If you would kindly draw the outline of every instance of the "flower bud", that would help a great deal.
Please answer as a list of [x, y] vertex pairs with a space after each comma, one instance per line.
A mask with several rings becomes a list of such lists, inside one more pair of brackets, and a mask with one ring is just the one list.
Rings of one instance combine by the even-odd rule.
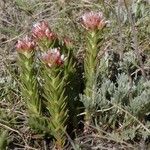
[[60, 52], [59, 48], [56, 48], [48, 50], [45, 54], [44, 52], [42, 56], [42, 61], [50, 67], [55, 66], [59, 66], [63, 64], [64, 62], [64, 55], [61, 55]]
[[67, 37], [64, 37], [63, 41], [65, 46], [69, 49], [71, 49], [73, 47], [73, 43], [71, 39]]
[[103, 15], [101, 12], [95, 12], [91, 11], [93, 12], [88, 12], [82, 15], [81, 20], [82, 18], [82, 24], [85, 29], [90, 30], [99, 30], [103, 28], [106, 24], [107, 22], [104, 20]]
[[34, 50], [36, 45], [35, 46], [35, 42], [29, 37], [27, 36], [21, 40], [18, 40], [17, 45], [16, 43], [16, 48], [19, 53], [21, 53], [25, 54], [30, 53]]

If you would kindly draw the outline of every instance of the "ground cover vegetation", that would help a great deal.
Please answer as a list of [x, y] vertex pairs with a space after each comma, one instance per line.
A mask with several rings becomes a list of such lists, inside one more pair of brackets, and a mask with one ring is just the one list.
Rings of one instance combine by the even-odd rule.
[[66, 149], [85, 150], [89, 149], [94, 150], [103, 149], [131, 150], [138, 149], [146, 150], [150, 149], [150, 50], [150, 45], [149, 41], [150, 33], [150, 25], [149, 21], [150, 11], [150, 0], [77, 0], [18, 0], [1, 0], [0, 5], [0, 64], [1, 68], [0, 73], [0, 150], [24, 149], [31, 150], [47, 150], [56, 149], [61, 150]]

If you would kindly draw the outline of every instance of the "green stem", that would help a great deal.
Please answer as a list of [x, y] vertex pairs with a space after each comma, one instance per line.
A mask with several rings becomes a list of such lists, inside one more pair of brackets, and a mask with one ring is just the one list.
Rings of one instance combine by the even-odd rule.
[[95, 80], [94, 78], [96, 74], [97, 57], [97, 43], [96, 32], [90, 32], [92, 33], [88, 33], [87, 46], [86, 54], [84, 63], [86, 84], [85, 95], [89, 97], [93, 96], [92, 95], [92, 92], [94, 84], [95, 84]]
[[[98, 54], [97, 45], [97, 32], [95, 31], [91, 31], [93, 32], [88, 32], [87, 35], [87, 40], [86, 42], [87, 46], [85, 58], [84, 63], [85, 78], [86, 82], [85, 87], [86, 85], [85, 92], [84, 90], [85, 95], [89, 101], [88, 103], [91, 103], [91, 104], [92, 106], [92, 101], [93, 99], [92, 97], [94, 89], [96, 79], [95, 81], [95, 78], [96, 74], [97, 58], [97, 52]], [[90, 122], [91, 120], [92, 113], [92, 109], [90, 105], [87, 106], [89, 107], [85, 109], [86, 113], [86, 114], [85, 118], [86, 122]]]
[[[38, 85], [35, 73], [34, 64], [34, 53], [32, 53], [30, 57], [27, 57], [23, 54], [19, 54], [19, 58], [20, 72], [21, 70], [20, 76], [21, 82], [22, 88], [21, 86], [22, 94], [23, 98], [26, 104], [29, 117], [29, 123], [32, 128], [36, 128], [37, 124], [35, 123], [35, 125], [33, 123], [37, 121], [35, 120], [41, 117], [39, 117], [39, 116], [41, 112], [41, 103], [39, 97], [38, 89]], [[30, 122], [33, 122], [31, 124], [30, 124]]]

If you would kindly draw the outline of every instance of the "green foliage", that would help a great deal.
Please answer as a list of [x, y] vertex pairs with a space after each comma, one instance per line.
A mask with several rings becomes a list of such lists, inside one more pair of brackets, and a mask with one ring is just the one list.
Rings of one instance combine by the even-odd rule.
[[85, 107], [85, 113], [86, 111], [85, 118], [85, 119], [87, 123], [91, 121], [91, 117], [94, 109], [95, 109], [93, 105], [94, 101], [93, 99], [93, 95], [96, 95], [93, 92], [95, 88], [96, 82], [95, 84], [96, 78], [96, 71], [98, 63], [97, 56], [99, 51], [98, 50], [98, 35], [97, 31], [88, 31], [86, 37], [86, 50], [84, 62], [84, 69], [85, 83], [85, 87], [84, 94], [85, 92], [85, 97], [87, 97], [87, 102], [85, 99], [83, 100], [82, 101]]
[[[91, 106], [93, 106], [97, 108], [97, 112], [95, 109], [95, 114], [98, 118], [100, 126], [105, 126], [110, 127], [114, 129], [118, 128], [118, 125], [121, 126], [121, 130], [120, 137], [121, 135], [123, 139], [133, 139], [136, 135], [136, 134], [139, 130], [141, 133], [141, 128], [136, 129], [136, 125], [140, 122], [136, 120], [140, 120], [141, 122], [145, 122], [144, 116], [145, 116], [150, 112], [149, 107], [150, 109], [150, 101], [149, 103], [150, 93], [150, 85], [149, 81], [144, 81], [143, 78], [138, 79], [138, 81], [133, 80], [132, 86], [127, 75], [123, 73], [118, 76], [116, 84], [106, 78], [103, 79], [101, 85], [97, 88], [97, 92], [95, 92], [95, 96], [90, 98], [93, 98], [93, 103], [91, 103]], [[90, 100], [84, 96], [84, 100], [82, 97], [82, 101], [84, 101], [85, 107], [89, 107], [89, 102]], [[127, 128], [130, 127], [129, 129]], [[132, 130], [135, 129], [137, 130]]]
[[4, 131], [0, 132], [0, 148], [1, 150], [5, 150], [7, 145], [7, 140], [8, 134], [7, 130], [2, 130]]
[[[50, 41], [47, 38], [37, 42], [36, 51], [27, 55], [21, 54], [18, 55], [19, 59], [18, 64], [20, 68], [18, 74], [16, 67], [12, 61], [9, 67], [14, 69], [13, 73], [9, 72], [6, 76], [0, 77], [0, 117], [1, 121], [11, 132], [0, 130], [0, 149], [12, 148], [7, 139], [11, 137], [14, 148], [19, 143], [22, 147], [30, 149], [29, 144], [40, 149], [51, 149], [49, 142], [53, 137], [55, 148], [64, 149], [65, 143], [69, 141], [73, 145], [69, 136], [75, 129], [77, 137], [82, 129], [78, 130], [77, 126], [81, 121], [79, 116], [85, 113], [85, 124], [88, 120], [89, 127], [95, 130], [88, 133], [82, 138], [78, 138], [80, 144], [75, 144], [73, 149], [83, 149], [84, 142], [88, 141], [86, 147], [90, 143], [89, 148], [94, 149], [99, 148], [97, 137], [99, 137], [100, 145], [106, 142], [105, 135], [111, 143], [115, 142], [126, 141], [135, 143], [140, 141], [148, 141], [150, 133], [150, 124], [149, 120], [150, 112], [150, 68], [149, 35], [150, 31], [149, 16], [149, 2], [140, 0], [136, 1], [121, 1], [89, 1], [83, 2], [67, 1], [48, 1], [50, 2], [35, 0], [16, 0], [12, 2], [8, 0], [9, 3], [15, 4], [14, 8], [19, 11], [14, 14], [14, 9], [9, 12], [7, 5], [3, 8], [6, 15], [2, 15], [2, 20], [0, 28], [1, 34], [5, 35], [10, 44], [5, 45], [5, 38], [1, 38], [3, 44], [1, 46], [4, 50], [9, 49], [8, 53], [13, 51], [14, 44], [13, 41], [20, 32], [24, 33], [34, 21], [44, 19], [49, 20], [58, 33], [56, 41]], [[81, 12], [94, 9], [103, 11], [108, 21], [107, 27], [100, 32], [81, 32], [78, 19], [73, 18], [78, 18]], [[60, 66], [48, 67], [40, 60], [42, 52], [47, 52], [47, 49], [60, 47], [60, 51], [65, 55], [65, 59], [64, 64]], [[77, 40], [75, 44], [67, 46], [61, 41], [59, 35], [66, 33]], [[78, 50], [84, 53], [81, 58], [72, 50]], [[37, 133], [42, 133], [40, 141]], [[20, 136], [14, 136], [13, 132], [17, 133]], [[16, 74], [19, 75], [20, 82], [19, 83]], [[29, 131], [28, 125], [34, 130]], [[92, 137], [92, 142], [89, 142], [90, 136]], [[145, 76], [141, 73], [143, 69]], [[27, 118], [29, 124], [25, 123]], [[84, 68], [82, 71], [78, 68]], [[20, 86], [18, 89], [18, 82]]]
[[40, 127], [40, 122], [42, 122], [41, 124], [43, 124], [43, 121], [40, 119], [41, 109], [41, 103], [39, 97], [38, 84], [35, 70], [34, 61], [34, 51], [26, 56], [24, 54], [20, 53], [19, 56], [19, 61], [18, 63], [20, 67], [20, 72], [21, 88], [23, 99], [25, 102], [27, 109], [29, 117], [29, 123], [33, 129], [35, 129], [41, 131]]
[[43, 63], [43, 68], [41, 74], [41, 75], [44, 80], [43, 86], [44, 90], [44, 97], [46, 100], [46, 108], [47, 108], [50, 115], [50, 118], [46, 121], [48, 121], [48, 127], [51, 135], [52, 134], [56, 140], [56, 146], [59, 147], [63, 147], [65, 143], [66, 138], [65, 137], [66, 127], [66, 123], [68, 116], [68, 111], [66, 105], [67, 107], [67, 100], [66, 102], [67, 97], [64, 95], [65, 91], [66, 80], [68, 75], [65, 75], [64, 77], [63, 71], [61, 67], [55, 68], [50, 68], [44, 65]]
[[80, 103], [79, 99], [79, 95], [82, 89], [80, 86], [81, 86], [82, 79], [79, 80], [78, 70], [76, 68], [77, 66], [75, 57], [73, 51], [73, 49], [71, 48], [64, 47], [65, 51], [69, 51], [65, 54], [67, 55], [67, 60], [65, 61], [64, 68], [64, 75], [68, 77], [67, 78], [65, 88], [65, 95], [67, 95], [68, 106], [68, 115], [69, 113], [68, 120], [70, 121], [70, 125], [71, 125], [75, 128], [77, 127], [78, 121], [77, 116], [79, 112], [77, 109], [78, 109], [81, 104]]
[[86, 45], [87, 43], [86, 55], [84, 61], [84, 65], [85, 75], [86, 85], [85, 94], [87, 97], [91, 97], [91, 93], [93, 89], [94, 83], [94, 79], [95, 81], [94, 77], [96, 74], [97, 58], [98, 51], [97, 48], [97, 40], [98, 40], [96, 32], [92, 31], [94, 32], [88, 32], [87, 34], [87, 38]]

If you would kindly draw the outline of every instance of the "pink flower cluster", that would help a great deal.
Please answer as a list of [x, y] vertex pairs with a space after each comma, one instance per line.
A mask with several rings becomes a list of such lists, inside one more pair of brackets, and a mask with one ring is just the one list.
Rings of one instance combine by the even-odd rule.
[[84, 27], [85, 28], [88, 30], [92, 30], [101, 29], [105, 26], [107, 22], [104, 20], [103, 15], [101, 12], [95, 12], [91, 11], [93, 12], [88, 12], [82, 15], [82, 24]]
[[48, 23], [46, 21], [42, 21], [37, 23], [33, 26], [32, 31], [32, 35], [34, 39], [39, 40], [47, 39], [51, 41], [56, 39], [56, 34], [54, 32], [53, 33], [49, 27]]
[[17, 51], [21, 53], [24, 52], [30, 52], [34, 50], [36, 45], [34, 41], [28, 36], [27, 36], [21, 40], [18, 40], [17, 44], [16, 45], [16, 49], [19, 50]]
[[61, 55], [60, 53], [60, 49], [58, 48], [54, 48], [49, 50], [45, 53], [43, 53], [42, 58], [43, 62], [49, 66], [50, 67], [58, 65], [59, 66], [63, 64], [64, 62], [64, 55]]
[[[35, 24], [32, 29], [32, 34], [31, 38], [27, 36], [21, 40], [18, 40], [16, 47], [17, 51], [21, 53], [27, 55], [25, 56], [30, 56], [30, 53], [34, 50], [36, 46], [36, 42], [38, 42], [40, 40], [46, 42], [45, 39], [51, 42], [52, 41], [55, 39], [56, 39], [56, 34], [53, 33], [50, 29], [47, 22], [43, 21]], [[61, 55], [60, 53], [60, 49], [58, 48], [53, 48], [55, 49], [51, 49], [46, 52], [42, 54], [42, 61], [47, 65], [50, 67], [57, 65], [62, 65], [64, 61], [64, 55]], [[67, 39], [66, 43], [70, 43], [69, 39], [68, 41]]]

